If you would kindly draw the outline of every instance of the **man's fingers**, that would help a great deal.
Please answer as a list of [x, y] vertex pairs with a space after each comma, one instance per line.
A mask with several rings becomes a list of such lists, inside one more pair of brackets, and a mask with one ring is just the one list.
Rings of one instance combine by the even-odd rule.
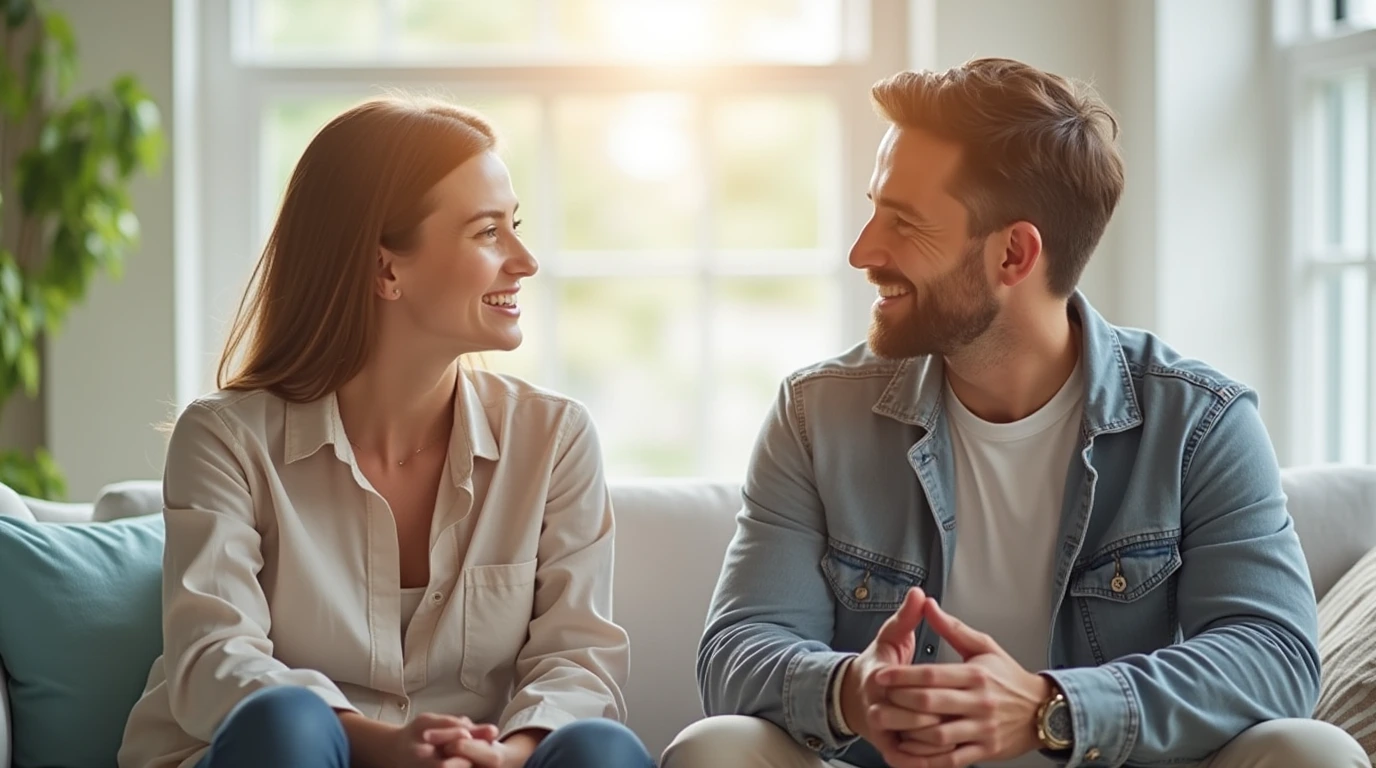
[[940, 715], [953, 715], [976, 716], [983, 712], [984, 697], [966, 690], [946, 688], [902, 687], [890, 687], [886, 689], [888, 702], [897, 707], [917, 713], [924, 713], [932, 716], [933, 724], [941, 721]]
[[881, 670], [874, 675], [876, 684], [886, 689], [907, 687], [920, 688], [963, 689], [975, 688], [982, 684], [988, 673], [984, 668], [967, 664], [930, 664], [892, 665]]
[[909, 590], [897, 611], [884, 622], [876, 638], [879, 642], [897, 646], [912, 636], [923, 619], [924, 611], [924, 604], [927, 600], [924, 592], [919, 588], [914, 587]]
[[940, 718], [934, 715], [915, 711], [902, 707], [886, 703], [872, 704], [866, 714], [866, 719], [871, 731], [880, 730], [905, 732], [931, 728], [940, 723]]
[[999, 653], [1000, 649], [990, 636], [975, 630], [943, 610], [935, 599], [925, 601], [923, 614], [931, 627], [965, 660], [986, 653]]
[[964, 744], [978, 742], [986, 733], [987, 725], [976, 719], [964, 718], [956, 718], [931, 727], [904, 732], [899, 746], [901, 751], [905, 745], [913, 744], [938, 747], [950, 750]]

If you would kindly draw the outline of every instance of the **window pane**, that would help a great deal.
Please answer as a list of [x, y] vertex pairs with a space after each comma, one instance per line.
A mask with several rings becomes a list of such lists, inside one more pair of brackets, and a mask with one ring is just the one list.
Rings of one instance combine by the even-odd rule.
[[240, 0], [251, 4], [253, 16], [254, 48], [277, 55], [305, 55], [330, 57], [373, 58], [378, 50], [382, 18], [378, 0]]
[[[700, 209], [700, 164], [695, 157], [692, 126], [693, 105], [688, 97], [674, 94], [641, 94], [622, 97], [571, 97], [558, 102], [555, 113], [559, 187], [561, 195], [561, 248], [570, 250], [691, 249], [695, 243], [696, 220]], [[671, 258], [692, 262], [692, 251]]]
[[529, 49], [535, 42], [538, 25], [536, 0], [399, 0], [398, 6], [400, 37], [398, 44], [403, 53], [408, 54], [452, 50], [478, 53], [495, 49]]
[[[303, 151], [318, 131], [334, 117], [366, 98], [364, 94], [305, 98], [284, 98], [270, 103], [265, 110], [262, 127], [262, 153], [260, 173], [259, 241], [265, 238], [278, 211], [287, 182]], [[520, 217], [530, 226], [547, 214], [541, 201], [536, 198], [535, 168], [538, 156], [539, 106], [534, 98], [481, 96], [446, 100], [478, 110], [493, 123], [501, 138], [502, 148], [501, 154], [511, 173], [514, 188], [521, 202]]]
[[1324, 276], [1316, 285], [1315, 305], [1317, 313], [1315, 327], [1319, 330], [1314, 351], [1316, 362], [1313, 381], [1319, 418], [1316, 424], [1320, 461], [1349, 463], [1363, 463], [1367, 461], [1369, 338], [1367, 322], [1368, 278], [1366, 269], [1349, 269]]
[[645, 61], [744, 61], [810, 63], [831, 63], [841, 55], [842, 8], [840, 0], [553, 0], [561, 51], [575, 57]]
[[711, 427], [707, 473], [715, 477], [743, 478], [757, 433], [787, 373], [839, 352], [839, 314], [836, 283], [823, 277], [801, 278], [738, 278], [717, 280], [712, 302], [711, 337], [714, 368], [711, 384], [713, 396], [709, 409]]
[[699, 409], [702, 368], [698, 288], [696, 280], [670, 278], [568, 280], [562, 284], [558, 336], [563, 368], [561, 390], [587, 404], [598, 426], [610, 474], [620, 476], [686, 475], [697, 471], [702, 421]]
[[[824, 209], [822, 189], [835, 190], [837, 185], [826, 181], [834, 175], [838, 145], [835, 107], [825, 97], [809, 96], [754, 97], [730, 101], [717, 106], [712, 116], [715, 246], [727, 249], [818, 249], [823, 243]], [[824, 202], [833, 210], [838, 201], [832, 195]]]
[[292, 172], [301, 155], [316, 133], [336, 116], [361, 100], [360, 96], [341, 95], [301, 99], [286, 99], [272, 103], [266, 109], [262, 123], [259, 183], [259, 201], [258, 242], [263, 242], [271, 228], [281, 204], [283, 194]]
[[1322, 83], [1318, 91], [1316, 167], [1317, 178], [1313, 224], [1316, 254], [1321, 258], [1360, 259], [1366, 255], [1368, 234], [1369, 110], [1367, 77], [1365, 71], [1355, 71]]

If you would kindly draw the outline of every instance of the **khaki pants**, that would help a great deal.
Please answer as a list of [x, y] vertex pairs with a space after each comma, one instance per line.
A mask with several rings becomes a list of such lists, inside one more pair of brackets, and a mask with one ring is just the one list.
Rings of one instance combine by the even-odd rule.
[[[844, 768], [844, 763], [823, 761], [771, 723], [752, 717], [726, 716], [702, 720], [684, 730], [663, 754], [661, 768]], [[1291, 719], [1262, 723], [1244, 732], [1203, 763], [1199, 768], [1372, 768], [1372, 763], [1354, 739], [1336, 726], [1315, 720]]]

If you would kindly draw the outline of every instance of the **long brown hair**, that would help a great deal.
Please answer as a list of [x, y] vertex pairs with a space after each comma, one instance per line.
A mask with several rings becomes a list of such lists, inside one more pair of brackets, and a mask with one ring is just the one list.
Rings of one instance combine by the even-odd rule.
[[1011, 59], [981, 58], [942, 72], [901, 72], [873, 85], [872, 98], [880, 114], [899, 127], [922, 129], [965, 148], [953, 193], [970, 211], [970, 236], [984, 236], [1022, 219], [1038, 226], [1044, 242], [1050, 291], [1058, 295], [1071, 295], [1122, 194], [1125, 169], [1116, 143], [1118, 124], [1112, 112], [1088, 87]]
[[241, 302], [219, 364], [217, 386], [233, 390], [267, 389], [292, 402], [309, 402], [333, 392], [362, 369], [375, 344], [377, 307], [373, 294], [380, 245], [402, 254], [415, 246], [418, 227], [434, 206], [427, 193], [445, 176], [468, 159], [496, 147], [496, 135], [490, 124], [475, 112], [437, 100], [408, 96], [389, 96], [368, 100], [337, 116], [312, 139], [293, 171], [276, 221]]

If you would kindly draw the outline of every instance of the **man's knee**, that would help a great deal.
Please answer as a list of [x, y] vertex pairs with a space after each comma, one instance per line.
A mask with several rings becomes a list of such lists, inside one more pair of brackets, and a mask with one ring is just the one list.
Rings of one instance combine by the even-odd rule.
[[722, 766], [739, 766], [743, 768], [780, 768], [797, 766], [810, 768], [825, 766], [821, 761], [798, 745], [786, 732], [766, 720], [752, 717], [729, 715], [708, 718], [694, 723], [684, 730], [665, 751], [661, 763], [662, 768], [718, 768]]
[[1290, 768], [1369, 768], [1372, 764], [1366, 753], [1351, 735], [1334, 725], [1313, 719], [1283, 719], [1261, 723], [1249, 729], [1221, 751], [1218, 764], [1222, 768], [1268, 768], [1272, 766]]

